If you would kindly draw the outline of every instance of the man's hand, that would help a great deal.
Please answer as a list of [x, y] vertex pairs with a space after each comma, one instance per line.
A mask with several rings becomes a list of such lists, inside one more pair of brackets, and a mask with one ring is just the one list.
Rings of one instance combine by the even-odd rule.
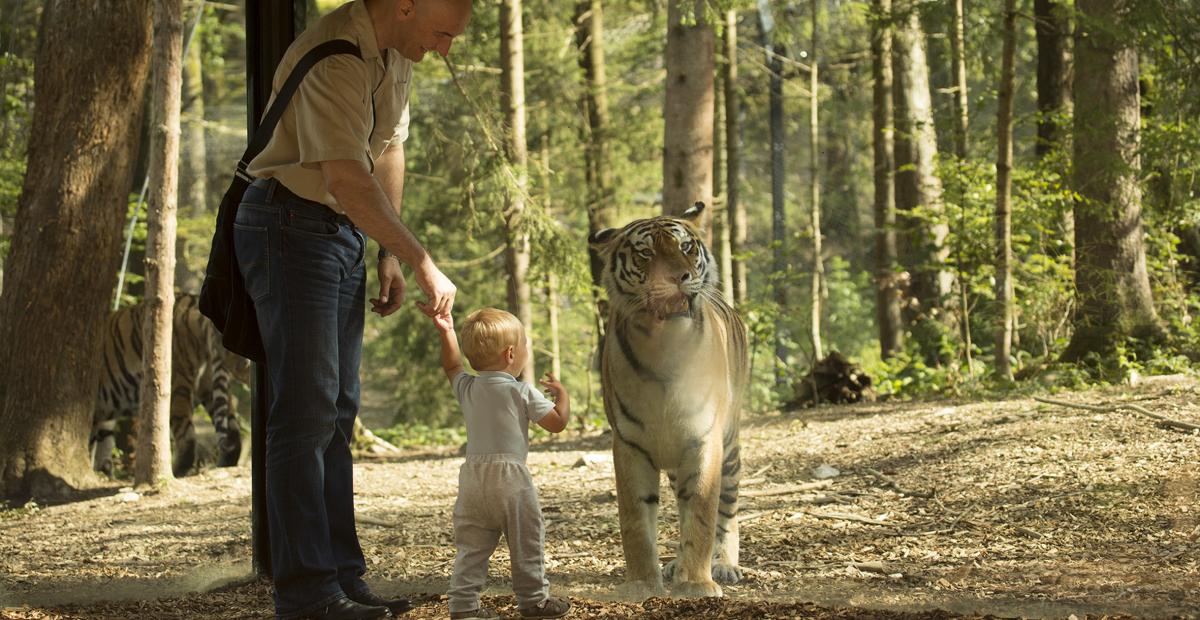
[[398, 259], [389, 256], [380, 260], [377, 267], [380, 284], [379, 298], [373, 298], [369, 300], [373, 306], [372, 311], [384, 317], [389, 316], [402, 306], [405, 297], [406, 289], [406, 281], [404, 277]]
[[452, 310], [457, 289], [453, 283], [437, 268], [431, 260], [426, 260], [414, 268], [414, 275], [418, 285], [428, 298], [428, 302], [417, 302], [418, 308], [430, 318], [441, 315], [449, 315]]

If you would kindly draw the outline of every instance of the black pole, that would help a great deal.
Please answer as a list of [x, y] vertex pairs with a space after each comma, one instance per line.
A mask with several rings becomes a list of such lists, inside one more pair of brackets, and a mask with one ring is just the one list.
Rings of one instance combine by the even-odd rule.
[[[253, 135], [270, 100], [275, 69], [290, 44], [302, 28], [305, 11], [304, 0], [247, 0], [245, 7], [247, 58], [247, 93], [248, 137]], [[251, 386], [251, 460], [252, 490], [251, 523], [253, 567], [256, 573], [263, 576], [271, 576], [270, 544], [265, 497], [266, 420], [269, 408], [270, 394], [267, 366], [254, 363], [254, 374]]]

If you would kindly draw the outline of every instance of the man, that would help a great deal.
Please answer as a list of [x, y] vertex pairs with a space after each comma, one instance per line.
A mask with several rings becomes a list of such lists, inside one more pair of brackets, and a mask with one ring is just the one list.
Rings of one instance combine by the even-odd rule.
[[366, 568], [354, 524], [350, 439], [359, 404], [359, 369], [365, 309], [365, 236], [379, 241], [379, 297], [371, 300], [374, 312], [387, 317], [403, 304], [406, 284], [399, 263], [411, 266], [417, 284], [428, 298], [421, 310], [431, 316], [450, 314], [457, 290], [399, 218], [405, 171], [404, 142], [408, 135], [408, 99], [413, 65], [431, 50], [445, 56], [470, 19], [470, 0], [354, 0], [321, 19], [291, 45], [277, 69], [273, 87], [276, 95], [298, 60], [312, 47], [333, 39], [347, 39], [359, 47], [362, 59], [346, 54], [327, 57], [316, 64], [301, 83], [266, 148], [250, 163], [249, 172], [257, 179], [245, 193], [235, 224], [235, 248], [238, 262], [255, 305], [266, 352], [271, 393], [266, 442], [266, 497], [277, 617], [281, 619], [353, 620], [385, 617], [409, 609], [405, 599], [386, 601], [371, 593], [362, 578]]

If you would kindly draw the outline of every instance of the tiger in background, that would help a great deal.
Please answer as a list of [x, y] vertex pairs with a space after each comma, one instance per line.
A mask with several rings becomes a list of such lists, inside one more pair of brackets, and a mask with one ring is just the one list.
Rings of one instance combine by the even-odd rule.
[[[217, 432], [217, 466], [235, 466], [241, 451], [241, 429], [232, 400], [230, 380], [235, 378], [244, 383], [249, 381], [249, 361], [223, 349], [219, 333], [198, 309], [198, 297], [190, 294], [177, 294], [174, 308], [170, 418], [172, 442], [172, 468], [175, 476], [180, 477], [192, 469], [196, 459], [196, 438], [192, 415], [197, 402], [205, 407]], [[118, 427], [130, 424], [138, 409], [142, 371], [142, 330], [145, 302], [116, 310], [107, 320], [103, 349], [103, 367], [89, 448], [91, 452], [94, 469], [111, 476], [113, 472], [112, 450], [118, 438]]]
[[[740, 474], [739, 435], [740, 406], [748, 379], [748, 351], [745, 325], [719, 291], [717, 265], [694, 226], [705, 207], [698, 202], [679, 218], [664, 216], [634, 221], [620, 229], [605, 229], [588, 239], [605, 261], [603, 280], [609, 299], [608, 327], [601, 351], [602, 388], [606, 413], [612, 432], [620, 527], [627, 579], [620, 589], [624, 597], [641, 598], [663, 594], [663, 578], [673, 579], [672, 594], [685, 597], [722, 596], [718, 582], [735, 583], [741, 578], [737, 517]], [[678, 501], [680, 541], [678, 557], [660, 570], [656, 536], [661, 471], [665, 471]]]

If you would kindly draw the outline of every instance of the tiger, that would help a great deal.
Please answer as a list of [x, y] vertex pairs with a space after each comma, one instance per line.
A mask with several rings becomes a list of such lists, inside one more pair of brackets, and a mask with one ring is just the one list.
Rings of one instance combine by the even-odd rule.
[[[737, 518], [741, 463], [739, 443], [740, 408], [748, 380], [747, 328], [719, 290], [717, 264], [695, 226], [705, 206], [698, 202], [679, 217], [663, 216], [636, 220], [619, 229], [602, 229], [588, 239], [604, 261], [602, 282], [609, 296], [608, 326], [600, 350], [603, 400], [612, 438], [621, 539], [626, 568], [625, 581], [617, 591], [628, 599], [662, 595], [664, 578], [672, 580], [672, 595], [684, 597], [722, 596], [721, 582], [728, 584], [741, 580]], [[677, 557], [660, 570], [656, 541], [661, 471], [666, 471], [678, 505], [681, 541]]]
[[[233, 406], [230, 381], [233, 377], [245, 384], [249, 378], [249, 361], [225, 350], [221, 343], [220, 335], [208, 319], [201, 315], [196, 295], [177, 294], [173, 315], [172, 363], [170, 421], [172, 444], [172, 469], [175, 476], [182, 477], [192, 469], [196, 459], [196, 440], [192, 414], [197, 401], [207, 409], [217, 434], [217, 466], [233, 466], [237, 464], [241, 451], [241, 427]], [[103, 347], [103, 364], [89, 445], [94, 469], [111, 477], [113, 473], [112, 450], [118, 439], [118, 426], [130, 426], [138, 408], [142, 370], [142, 328], [146, 304], [141, 302], [116, 311], [107, 318]]]

